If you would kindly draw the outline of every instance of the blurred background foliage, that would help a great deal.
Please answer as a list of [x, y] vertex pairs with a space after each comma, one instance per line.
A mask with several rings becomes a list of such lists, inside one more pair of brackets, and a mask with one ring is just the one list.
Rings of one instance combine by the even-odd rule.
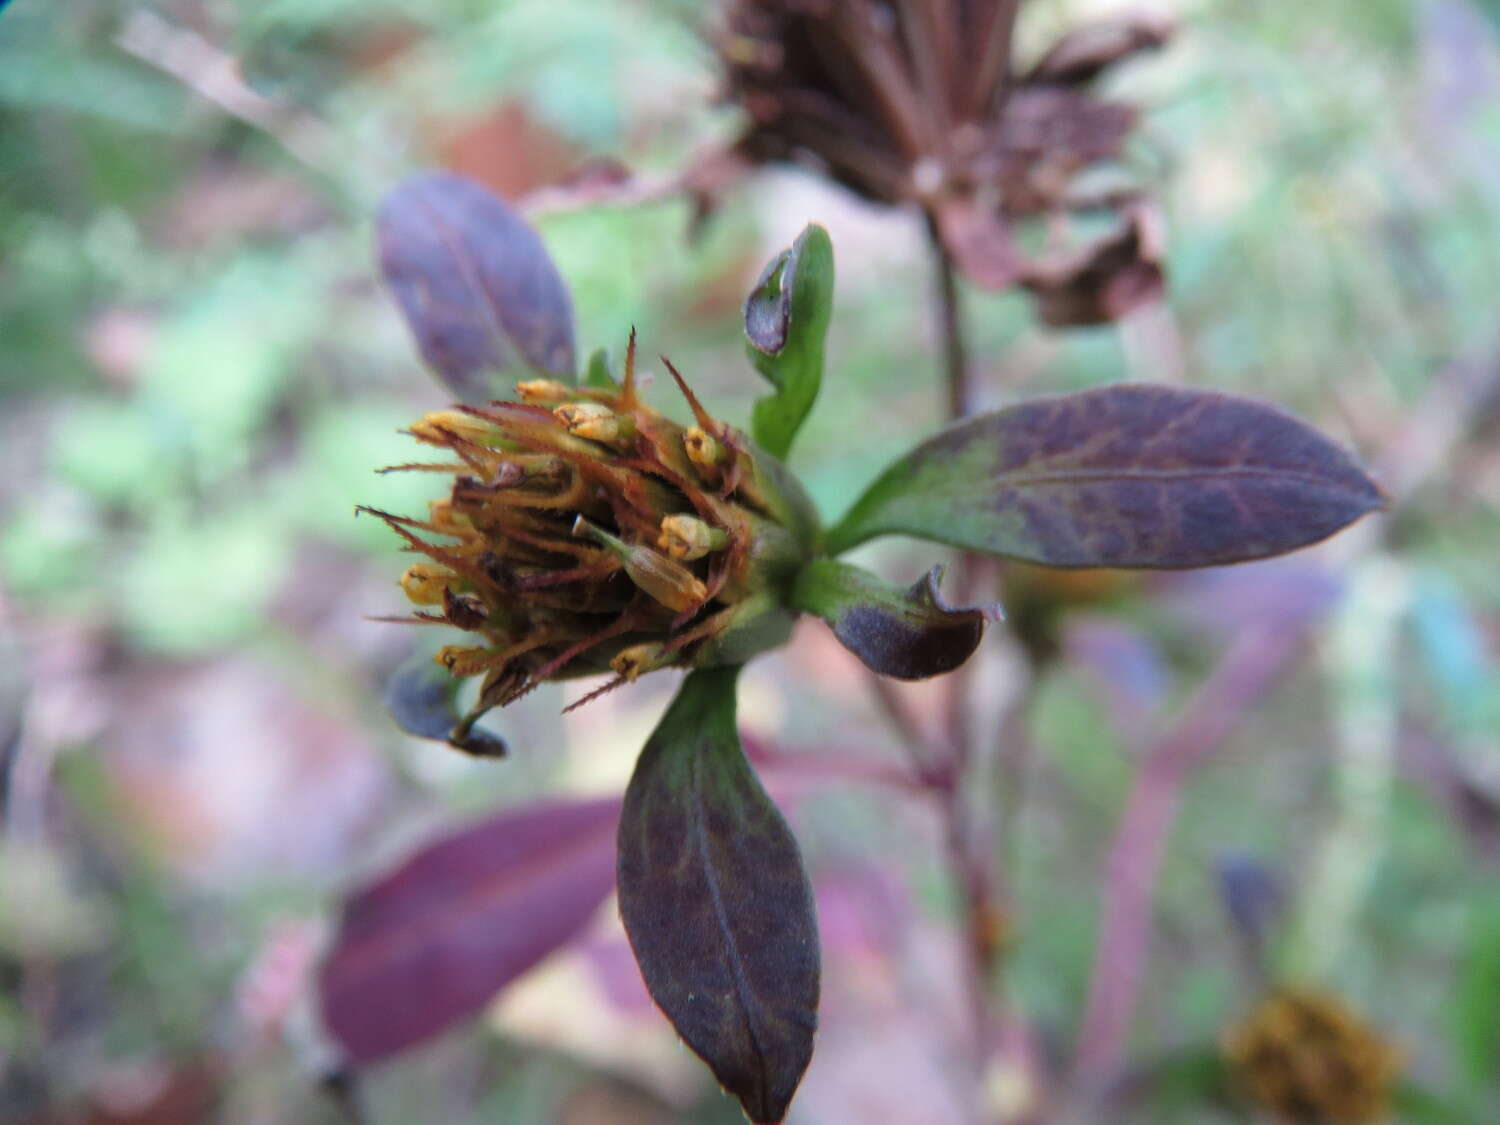
[[[372, 206], [405, 171], [443, 164], [520, 199], [602, 160], [658, 177], [732, 134], [694, 4], [678, 0], [14, 0], [0, 14], [0, 741], [6, 760], [0, 883], [0, 1117], [26, 1122], [333, 1121], [311, 1078], [319, 1057], [301, 986], [335, 896], [448, 822], [545, 792], [617, 789], [668, 688], [653, 679], [558, 721], [563, 692], [546, 688], [504, 715], [513, 761], [479, 765], [397, 735], [377, 706], [379, 682], [414, 640], [365, 616], [401, 611], [393, 537], [353, 505], [418, 510], [429, 482], [370, 470], [409, 458], [400, 426], [441, 401], [372, 272]], [[1347, 997], [1406, 1051], [1411, 1071], [1476, 1122], [1500, 1113], [1500, 533], [1495, 383], [1500, 371], [1500, 9], [1490, 0], [1170, 0], [1182, 31], [1168, 49], [1110, 76], [1110, 90], [1146, 108], [1131, 160], [1167, 210], [1169, 301], [1109, 328], [1057, 333], [1037, 327], [1025, 297], [966, 294], [986, 404], [1128, 378], [1184, 381], [1268, 397], [1314, 420], [1412, 493], [1354, 540], [1284, 562], [1129, 586], [1070, 611], [1029, 727], [1036, 751], [1011, 841], [1016, 903], [1008, 981], [1042, 1059], [1065, 1053], [1087, 992], [1105, 852], [1146, 731], [1192, 690], [1225, 642], [1267, 614], [1319, 618], [1310, 652], [1189, 789], [1159, 892], [1154, 959], [1131, 1047], [1142, 1061], [1208, 1049], [1259, 994], [1241, 956], [1248, 929], [1264, 923], [1277, 972], [1317, 980]], [[695, 238], [687, 200], [533, 212], [576, 302], [581, 347], [620, 350], [633, 324], [648, 355], [669, 354], [721, 416], [743, 421], [758, 387], [742, 353], [738, 305], [763, 262], [811, 219], [831, 229], [839, 272], [828, 381], [795, 460], [827, 514], [941, 415], [928, 268], [916, 216], [878, 211], [790, 170], [738, 183]], [[818, 878], [829, 982], [820, 1047], [792, 1121], [959, 1122], [949, 895], [929, 811], [879, 787], [796, 782], [780, 787]], [[371, 1082], [375, 1121], [736, 1121], [642, 999], [611, 912], [594, 935], [501, 1001], [492, 1019], [385, 1068]], [[781, 747], [898, 759], [850, 661], [811, 630], [748, 676], [746, 728]], [[1021, 29], [1023, 54], [1111, 4], [1102, 0], [1030, 0]], [[1139, 1121], [1234, 1121], [1238, 1110], [1173, 1105], [1167, 1081]], [[931, 552], [873, 545], [860, 554], [894, 577], [925, 570]], [[992, 1074], [996, 1109], [1025, 1104], [1036, 1071]], [[1000, 638], [982, 656], [998, 697], [1015, 677], [1018, 655]], [[1230, 871], [1259, 871], [1280, 907], [1245, 907]], [[1440, 407], [1478, 385], [1455, 420]]]

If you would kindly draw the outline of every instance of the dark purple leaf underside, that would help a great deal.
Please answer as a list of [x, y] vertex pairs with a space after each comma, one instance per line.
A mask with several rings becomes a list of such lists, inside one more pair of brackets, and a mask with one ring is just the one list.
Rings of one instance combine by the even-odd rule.
[[997, 611], [949, 606], [938, 589], [943, 568], [937, 567], [907, 590], [892, 586], [869, 572], [835, 560], [822, 559], [809, 564], [800, 575], [792, 596], [795, 608], [815, 614], [827, 622], [841, 642], [874, 672], [912, 681], [945, 673], [961, 665], [978, 648], [986, 616], [999, 616]]
[[576, 377], [571, 297], [537, 234], [516, 212], [480, 184], [450, 173], [427, 173], [410, 178], [387, 195], [376, 220], [380, 267], [429, 365], [464, 402], [484, 402], [504, 391], [495, 381], [500, 374], [521, 375], [536, 373], [571, 382]]
[[872, 485], [828, 537], [828, 551], [836, 554], [881, 534], [902, 534], [1047, 565], [1177, 568], [1217, 565], [1276, 555], [1319, 541], [1383, 504], [1382, 493], [1343, 449], [1308, 425], [1266, 404], [1216, 393], [1146, 384], [1122, 384], [1028, 403], [957, 422], [894, 464]]
[[622, 919], [649, 991], [679, 1033], [757, 1124], [781, 1121], [811, 1056], [819, 991], [819, 956], [814, 899], [794, 838], [745, 759], [735, 727], [735, 668], [706, 669], [690, 675], [643, 751], [626, 794], [619, 835], [619, 885]]
[[400, 728], [412, 736], [445, 741], [454, 748], [478, 757], [503, 757], [509, 752], [503, 739], [477, 727], [457, 710], [456, 697], [462, 682], [423, 652], [416, 655], [397, 668], [386, 683], [384, 701], [392, 717]]
[[500, 989], [581, 931], [614, 885], [614, 841], [620, 802], [612, 799], [549, 804], [508, 811], [425, 846], [395, 870], [353, 895], [345, 904], [336, 937], [318, 975], [317, 990], [323, 1020], [351, 1064], [369, 1064], [425, 1040], [480, 1011]]

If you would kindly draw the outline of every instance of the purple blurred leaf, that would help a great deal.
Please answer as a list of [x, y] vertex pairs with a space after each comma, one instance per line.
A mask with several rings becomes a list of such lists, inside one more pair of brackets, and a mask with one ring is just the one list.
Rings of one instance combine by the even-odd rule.
[[614, 836], [621, 802], [612, 798], [534, 806], [505, 812], [425, 846], [396, 869], [353, 895], [345, 904], [334, 943], [318, 974], [318, 996], [323, 1019], [352, 1064], [368, 1064], [418, 1043], [479, 1012], [499, 990], [579, 933], [614, 887]]
[[1145, 12], [1135, 12], [1085, 25], [1066, 34], [1047, 50], [1023, 80], [1027, 84], [1079, 85], [1091, 81], [1103, 71], [1124, 59], [1143, 51], [1158, 49], [1166, 43], [1174, 31], [1173, 23], [1161, 15]]
[[781, 1121], [811, 1056], [819, 993], [819, 947], [812, 891], [793, 836], [744, 756], [735, 727], [735, 684], [738, 668], [703, 669], [690, 675], [644, 748], [626, 794], [619, 835], [619, 886], [622, 920], [649, 991], [687, 1044], [702, 1057], [756, 1125]]
[[1319, 541], [1384, 503], [1381, 492], [1345, 451], [1315, 429], [1265, 403], [1210, 392], [1146, 384], [1119, 384], [1070, 395], [1041, 399], [956, 422], [890, 466], [827, 535], [826, 551], [836, 555], [879, 535], [902, 534], [1057, 567], [1184, 568], [1210, 566], [1280, 554]]
[[1230, 569], [1211, 569], [1191, 573], [1160, 576], [1154, 586], [1163, 607], [1206, 631], [1229, 638], [1239, 635], [1249, 626], [1267, 623], [1290, 629], [1306, 625], [1329, 611], [1344, 593], [1346, 579], [1314, 559], [1286, 558], [1263, 561]]
[[376, 220], [380, 267], [429, 365], [462, 400], [473, 403], [491, 400], [502, 392], [496, 377], [533, 372], [569, 382], [575, 379], [573, 316], [569, 294], [538, 235], [513, 209], [479, 184], [451, 173], [427, 173], [410, 178], [387, 195]]
[[1132, 624], [1109, 617], [1093, 616], [1067, 622], [1063, 645], [1070, 660], [1088, 672], [1102, 688], [1115, 725], [1122, 731], [1138, 731], [1163, 704], [1172, 681], [1163, 653], [1152, 637]]
[[1263, 861], [1253, 855], [1238, 853], [1228, 853], [1219, 857], [1215, 865], [1220, 895], [1227, 913], [1237, 932], [1256, 947], [1264, 942], [1282, 907], [1284, 898], [1277, 876]]
[[926, 678], [953, 670], [967, 660], [981, 641], [985, 619], [998, 617], [998, 610], [950, 607], [938, 590], [943, 568], [937, 567], [907, 590], [895, 587], [863, 569], [831, 559], [819, 559], [802, 569], [793, 594], [793, 607], [819, 616], [830, 625], [838, 639], [874, 672], [906, 680]]

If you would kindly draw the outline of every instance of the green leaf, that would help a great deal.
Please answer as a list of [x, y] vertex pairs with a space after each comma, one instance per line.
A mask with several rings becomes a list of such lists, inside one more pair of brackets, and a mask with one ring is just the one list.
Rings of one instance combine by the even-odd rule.
[[1230, 1078], [1220, 1052], [1213, 1045], [1192, 1045], [1180, 1048], [1143, 1064], [1124, 1076], [1118, 1088], [1111, 1092], [1111, 1106], [1122, 1110], [1148, 1107], [1158, 1114], [1193, 1107], [1200, 1109], [1226, 1104], [1230, 1089]]
[[585, 387], [616, 392], [619, 388], [619, 382], [613, 375], [608, 350], [601, 347], [592, 352], [586, 365], [583, 383]]
[[1454, 1100], [1447, 1094], [1439, 1095], [1409, 1080], [1398, 1085], [1393, 1097], [1394, 1118], [1405, 1125], [1472, 1125], [1481, 1119], [1470, 1106]]
[[402, 730], [416, 737], [445, 741], [454, 748], [477, 757], [503, 757], [509, 752], [505, 742], [497, 736], [474, 728], [473, 724], [483, 710], [461, 715], [456, 706], [456, 698], [461, 682], [433, 661], [430, 655], [420, 652], [398, 667], [387, 682], [384, 699], [388, 711]]
[[937, 567], [907, 590], [895, 587], [864, 569], [830, 559], [820, 559], [807, 566], [800, 574], [792, 595], [794, 608], [814, 614], [828, 623], [840, 641], [873, 671], [900, 679], [921, 679], [950, 671], [962, 664], [979, 645], [986, 617], [999, 615], [979, 608], [958, 608], [947, 605], [938, 590], [943, 568]]
[[1500, 1075], [1500, 899], [1491, 898], [1476, 911], [1470, 929], [1470, 941], [1460, 969], [1459, 981], [1454, 993], [1453, 1012], [1457, 1053], [1465, 1075], [1479, 1089]]
[[790, 829], [759, 783], [740, 747], [735, 720], [735, 667], [700, 670], [689, 675], [644, 748], [626, 793], [619, 836], [618, 885], [623, 923], [650, 993], [679, 1033], [756, 1123], [780, 1122], [811, 1057], [819, 991], [818, 936], [811, 888]]
[[1184, 568], [1216, 565], [1276, 555], [1316, 542], [1383, 504], [1380, 491], [1341, 447], [1307, 425], [1267, 404], [1217, 393], [1145, 384], [1122, 384], [1027, 403], [960, 421], [927, 441], [884, 471], [828, 536], [827, 551], [834, 555], [879, 535], [904, 534], [977, 551], [1062, 567]]
[[823, 375], [825, 339], [832, 309], [834, 270], [832, 245], [826, 230], [815, 224], [809, 224], [788, 251], [783, 251], [768, 265], [746, 301], [744, 311], [747, 353], [753, 365], [775, 387], [775, 392], [757, 401], [752, 413], [752, 436], [757, 443], [777, 458], [784, 458], [817, 396]]

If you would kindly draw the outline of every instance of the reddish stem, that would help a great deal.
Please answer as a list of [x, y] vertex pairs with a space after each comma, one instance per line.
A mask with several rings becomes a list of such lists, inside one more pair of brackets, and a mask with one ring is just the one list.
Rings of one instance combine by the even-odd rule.
[[1117, 1072], [1122, 1061], [1149, 952], [1154, 891], [1182, 790], [1191, 774], [1210, 759], [1247, 714], [1264, 697], [1302, 645], [1305, 634], [1301, 629], [1264, 627], [1247, 633], [1233, 644], [1171, 725], [1145, 754], [1107, 856], [1104, 878], [1104, 905], [1091, 982], [1074, 1065], [1074, 1088], [1085, 1093], [1103, 1089]]

